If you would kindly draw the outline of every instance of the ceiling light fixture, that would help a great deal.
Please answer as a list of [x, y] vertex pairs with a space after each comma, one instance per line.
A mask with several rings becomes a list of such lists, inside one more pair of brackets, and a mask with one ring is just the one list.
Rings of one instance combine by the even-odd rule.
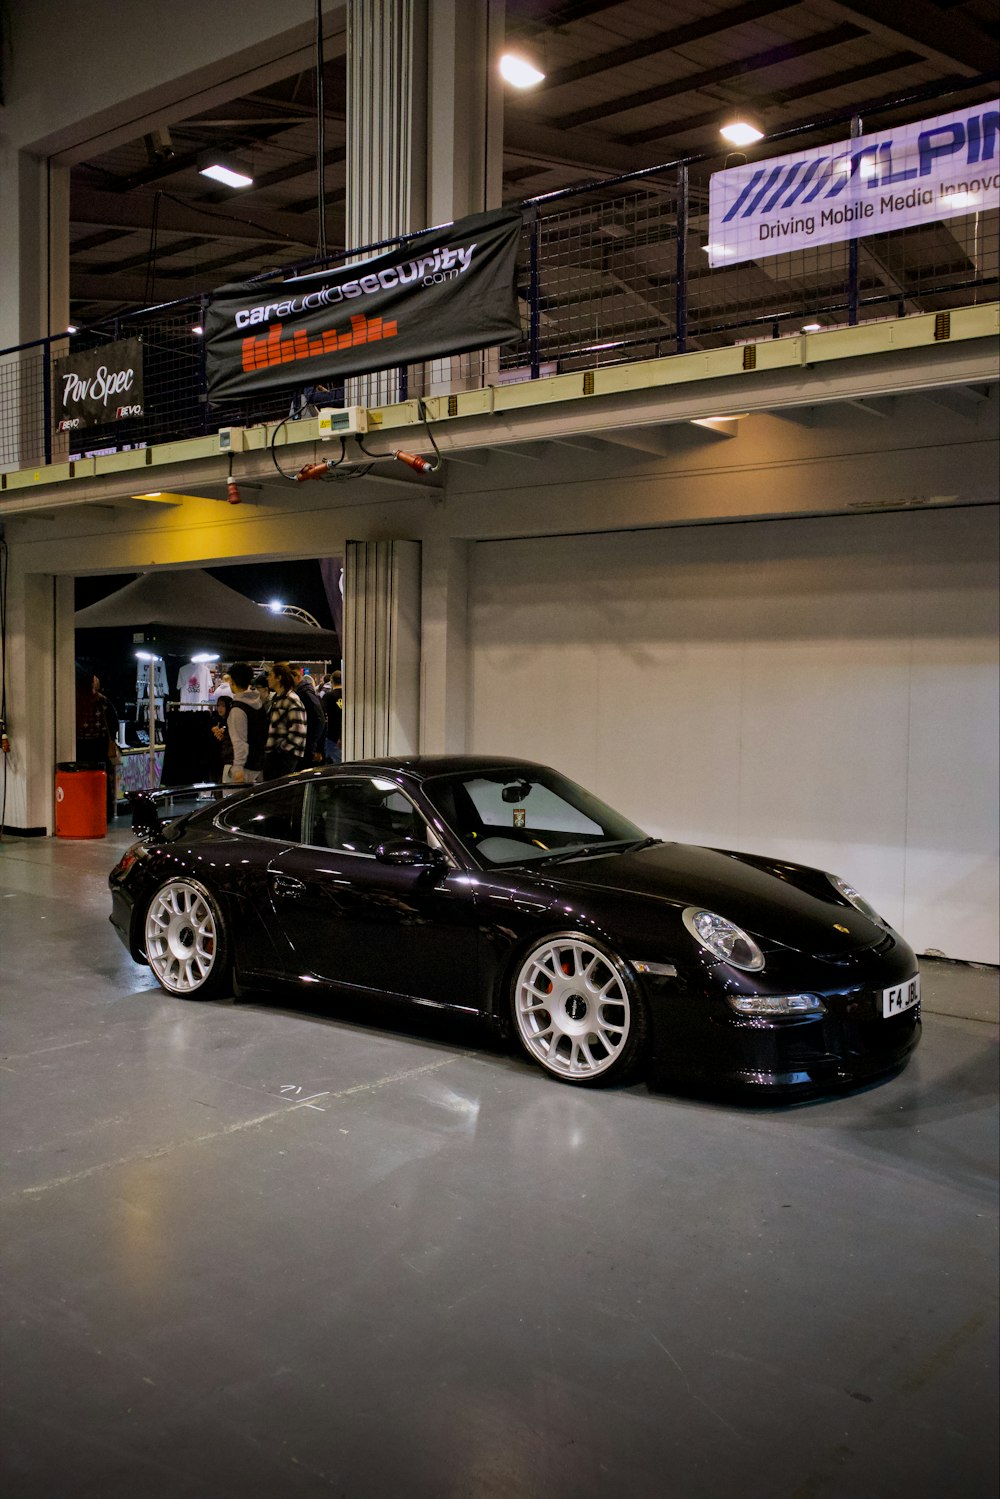
[[805, 333], [810, 333], [822, 331], [823, 325], [818, 322], [811, 322], [801, 326], [800, 332]]
[[500, 60], [500, 71], [503, 78], [514, 87], [523, 89], [533, 87], [542, 81], [546, 75], [525, 58], [512, 53], [505, 53]]
[[715, 429], [724, 424], [742, 421], [748, 417], [749, 413], [744, 412], [727, 415], [718, 415], [695, 419], [690, 419], [690, 424]]
[[720, 134], [729, 143], [739, 147], [751, 145], [762, 139], [765, 133], [755, 121], [744, 115], [730, 120], [720, 128]]
[[200, 174], [231, 188], [244, 188], [253, 184], [253, 178], [243, 168], [241, 164], [217, 152], [207, 152], [199, 158], [198, 167]]

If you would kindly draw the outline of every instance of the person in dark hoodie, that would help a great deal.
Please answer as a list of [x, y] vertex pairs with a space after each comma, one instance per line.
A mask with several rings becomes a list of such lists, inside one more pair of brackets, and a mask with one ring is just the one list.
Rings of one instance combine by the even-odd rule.
[[307, 721], [307, 743], [299, 768], [304, 769], [323, 764], [325, 759], [326, 719], [322, 704], [309, 674], [301, 666], [294, 666], [292, 670], [295, 678], [295, 690], [305, 709]]

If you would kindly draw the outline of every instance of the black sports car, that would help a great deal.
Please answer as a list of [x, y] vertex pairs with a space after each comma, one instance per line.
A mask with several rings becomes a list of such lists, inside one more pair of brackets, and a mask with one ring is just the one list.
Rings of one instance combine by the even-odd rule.
[[529, 762], [481, 757], [417, 757], [364, 761], [309, 771], [251, 788], [161, 826], [152, 798], [137, 799], [135, 827], [146, 830], [111, 873], [112, 923], [135, 959], [147, 962], [168, 993], [201, 999], [243, 988], [322, 982], [357, 995], [376, 994], [478, 1014], [518, 1040], [530, 1059], [561, 1081], [585, 1086], [625, 1080], [647, 1059], [677, 1075], [793, 1093], [871, 1077], [900, 1067], [920, 1038], [919, 977], [914, 953], [849, 884], [824, 872], [770, 858], [660, 841], [557, 772]]

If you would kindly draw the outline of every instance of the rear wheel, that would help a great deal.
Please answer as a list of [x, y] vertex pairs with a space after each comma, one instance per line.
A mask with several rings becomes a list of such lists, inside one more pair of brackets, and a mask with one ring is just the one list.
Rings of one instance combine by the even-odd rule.
[[519, 1041], [529, 1057], [555, 1078], [577, 1085], [598, 1086], [626, 1080], [635, 1070], [645, 1050], [647, 1031], [646, 1011], [620, 959], [589, 938], [572, 932], [550, 936], [531, 950], [515, 975], [512, 992], [513, 1017]]
[[203, 885], [196, 881], [178, 877], [169, 880], [156, 891], [147, 910], [144, 929], [145, 949], [150, 966], [160, 985], [169, 993], [184, 997], [208, 999], [231, 989], [231, 960], [224, 920], [218, 904]]

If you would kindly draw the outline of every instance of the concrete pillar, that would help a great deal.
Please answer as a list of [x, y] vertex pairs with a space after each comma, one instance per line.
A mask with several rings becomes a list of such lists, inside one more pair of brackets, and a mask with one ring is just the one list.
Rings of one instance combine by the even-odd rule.
[[[368, 244], [500, 206], [502, 193], [503, 99], [498, 64], [504, 35], [504, 0], [352, 0], [348, 14], [347, 245]], [[466, 745], [467, 607], [467, 543], [442, 539], [426, 544], [422, 567], [420, 683], [420, 746], [423, 751], [462, 751]], [[482, 386], [496, 366], [497, 354], [435, 360], [426, 367], [421, 386], [411, 377], [408, 396]], [[348, 381], [347, 401], [370, 406], [400, 399], [400, 381], [395, 371]], [[371, 752], [362, 703], [355, 704], [359, 736], [354, 753]], [[345, 677], [345, 754], [352, 689], [349, 667]], [[386, 669], [368, 656], [367, 680], [375, 684]]]
[[428, 100], [427, 223], [432, 225], [500, 206], [502, 194], [503, 96], [498, 66], [504, 35], [504, 0], [434, 0], [429, 20], [428, 61]]
[[[11, 751], [0, 771], [6, 777], [4, 827], [21, 832], [50, 833], [54, 825], [53, 775], [56, 759], [72, 759], [75, 751], [75, 706], [72, 629], [73, 581], [39, 574], [23, 575], [11, 565], [7, 603], [6, 677]], [[7, 143], [0, 145], [0, 286], [0, 349], [9, 349], [65, 330], [69, 316], [69, 170]], [[45, 461], [44, 388], [46, 360], [66, 350], [65, 342], [0, 356], [0, 390], [7, 419], [0, 427], [0, 469], [16, 469]], [[51, 438], [51, 455], [57, 459], [66, 439]]]
[[[0, 350], [7, 350], [65, 330], [69, 316], [69, 171], [32, 154], [0, 142], [0, 286]], [[45, 346], [0, 356], [0, 390], [8, 419], [0, 428], [0, 469], [13, 469], [45, 461], [44, 396]], [[62, 343], [54, 352], [65, 352]]]
[[411, 541], [347, 542], [344, 572], [343, 665], [344, 675], [343, 758], [349, 760], [373, 756], [414, 753], [418, 745], [420, 650], [420, 542]]
[[347, 149], [346, 238], [349, 247], [367, 244], [406, 230], [422, 227], [425, 204], [426, 96], [427, 0], [353, 0], [348, 11]]
[[57, 761], [75, 758], [75, 703], [73, 645], [73, 579], [41, 574], [24, 574], [12, 566], [9, 578], [6, 676], [8, 707], [7, 730], [12, 748], [0, 771], [6, 778], [3, 826], [8, 832], [37, 835], [54, 831], [54, 768]]
[[[504, 0], [436, 0], [431, 9], [428, 51], [428, 89], [427, 224], [434, 225], [501, 206], [502, 198], [503, 138], [503, 84], [498, 70], [504, 37]], [[445, 394], [467, 389], [478, 389], [490, 383], [499, 367], [497, 349], [429, 362], [424, 394]]]
[[[347, 166], [346, 238], [349, 247], [376, 243], [401, 233], [415, 231], [501, 205], [503, 122], [501, 85], [497, 65], [503, 37], [505, 0], [354, 0], [348, 11]], [[400, 381], [395, 371], [349, 381], [348, 402], [366, 405], [383, 404], [400, 398]], [[481, 370], [460, 378], [457, 361], [436, 361], [428, 374], [427, 390], [481, 383]]]
[[348, 12], [347, 163], [346, 236], [350, 248], [499, 206], [502, 186], [502, 91], [497, 64], [503, 38], [504, 0], [353, 0]]

